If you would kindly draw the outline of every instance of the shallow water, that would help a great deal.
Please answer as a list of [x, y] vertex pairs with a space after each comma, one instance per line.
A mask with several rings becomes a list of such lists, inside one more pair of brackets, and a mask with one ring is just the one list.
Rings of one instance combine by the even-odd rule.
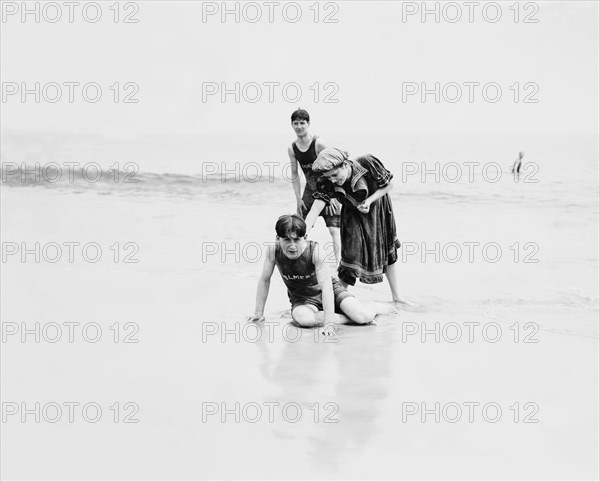
[[[0, 50], [3, 95], [0, 115], [2, 294], [0, 480], [599, 480], [599, 281], [598, 2], [542, 2], [474, 2], [474, 14], [458, 2], [333, 2], [119, 2], [88, 2], [105, 7], [101, 22], [86, 21], [95, 9], [74, 9], [74, 18], [56, 2], [3, 2]], [[301, 105], [312, 113], [311, 132], [356, 156], [371, 151], [395, 174], [392, 196], [400, 241], [400, 292], [419, 306], [381, 318], [371, 326], [342, 326], [332, 337], [291, 326], [288, 299], [278, 273], [274, 273], [264, 324], [249, 324], [264, 243], [273, 241], [276, 217], [295, 210], [286, 151], [293, 138], [288, 121], [290, 112]], [[10, 172], [15, 166], [70, 162], [92, 167], [42, 182]], [[352, 289], [361, 300], [389, 302], [389, 287], [385, 283]], [[105, 96], [96, 104], [80, 97], [83, 82], [101, 84]], [[248, 99], [248, 86], [277, 84], [273, 98]], [[76, 82], [76, 98], [49, 99], [54, 86]], [[508, 170], [520, 151], [524, 152], [523, 174], [516, 180]], [[328, 234], [321, 221], [310, 235], [327, 250]], [[486, 99], [484, 82], [502, 87], [502, 99]], [[104, 174], [96, 183], [82, 179], [94, 165]], [[288, 19], [290, 6], [305, 10], [297, 23]], [[293, 100], [284, 91], [293, 82], [303, 93]], [[461, 100], [446, 96], [453, 83], [463, 92]], [[205, 96], [207, 84], [220, 85], [221, 94]], [[405, 96], [412, 81], [425, 95]], [[127, 85], [137, 90], [133, 104], [126, 100]], [[477, 83], [474, 98], [462, 87]], [[35, 242], [44, 246], [36, 263]], [[76, 246], [72, 262], [65, 244]], [[100, 247], [100, 259], [85, 258]], [[42, 98], [30, 89], [39, 81]], [[440, 85], [442, 100], [429, 90]], [[214, 7], [224, 15], [203, 15]], [[229, 89], [240, 85], [241, 99]], [[256, 7], [263, 16], [249, 20]], [[229, 8], [242, 9], [241, 20]]]
[[[598, 190], [590, 175], [554, 169], [565, 153], [557, 143], [538, 184], [515, 183], [509, 176], [496, 183], [422, 183], [413, 179], [397, 183], [392, 195], [401, 242], [401, 292], [419, 305], [417, 309], [386, 316], [370, 326], [344, 326], [332, 337], [291, 326], [285, 287], [275, 272], [266, 309], [267, 325], [248, 325], [244, 320], [252, 311], [263, 243], [272, 241], [275, 218], [293, 209], [292, 187], [282, 178], [256, 184], [202, 180], [198, 175], [139, 173], [136, 185], [85, 182], [46, 184], [11, 182], [2, 185], [3, 242], [98, 242], [106, 253], [99, 262], [22, 263], [14, 256], [2, 265], [3, 322], [98, 322], [106, 332], [114, 321], [137, 323], [139, 344], [115, 344], [105, 337], [98, 343], [4, 343], [2, 385], [3, 400], [65, 400], [134, 401], [139, 405], [138, 424], [78, 424], [4, 424], [2, 458], [14, 461], [7, 474], [38, 478], [55, 474], [63, 480], [81, 479], [92, 464], [97, 478], [192, 479], [225, 479], [260, 473], [265, 480], [310, 478], [424, 480], [435, 478], [478, 479], [495, 467], [495, 478], [591, 478], [597, 468], [598, 391], [592, 382], [598, 378]], [[462, 418], [455, 423], [406, 413], [423, 402], [430, 410], [436, 402], [462, 406]], [[464, 403], [499, 404], [503, 415], [495, 424], [484, 420], [480, 410], [469, 423]], [[116, 241], [137, 243], [136, 263], [115, 263], [109, 247]], [[388, 287], [383, 284], [352, 288], [359, 299], [386, 303], [389, 299]], [[536, 403], [538, 423], [522, 423], [525, 403]], [[500, 246], [503, 255], [495, 262], [480, 249], [488, 242]], [[462, 248], [460, 260], [450, 248], [435, 262], [434, 243]], [[325, 246], [329, 238], [321, 220], [311, 236]], [[22, 468], [27, 453], [35, 453], [39, 463]], [[597, 158], [581, 159], [597, 174]], [[465, 243], [477, 243], [473, 263]], [[515, 402], [520, 404], [520, 423], [513, 422]]]

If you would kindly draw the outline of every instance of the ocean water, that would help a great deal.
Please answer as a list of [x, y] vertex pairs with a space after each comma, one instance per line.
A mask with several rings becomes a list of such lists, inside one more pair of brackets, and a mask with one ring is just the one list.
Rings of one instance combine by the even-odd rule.
[[[3, 418], [0, 433], [0, 480], [93, 480], [427, 480], [600, 480], [599, 252], [598, 1], [475, 2], [473, 19], [460, 2], [297, 2], [304, 12], [297, 24], [281, 17], [296, 10], [276, 2], [273, 22], [263, 3], [167, 1], [98, 2], [105, 14], [93, 24], [76, 7], [74, 20], [47, 21], [62, 2], [6, 2], [7, 7], [41, 6], [43, 20], [9, 14], [2, 20], [0, 50], [2, 79], [19, 84], [27, 99], [9, 93], [1, 107], [0, 235], [2, 240], [0, 379]], [[292, 326], [286, 291], [277, 271], [273, 276], [263, 324], [249, 324], [265, 243], [273, 242], [276, 217], [295, 210], [286, 151], [295, 136], [287, 123], [292, 110], [300, 106], [312, 113], [311, 132], [355, 155], [372, 152], [394, 173], [393, 203], [401, 246], [399, 270], [401, 293], [416, 304], [366, 326], [341, 326], [330, 336]], [[8, 414], [8, 407], [70, 403], [79, 403], [74, 420], [47, 421], [55, 412]], [[74, 99], [33, 99], [32, 86], [79, 82]], [[64, 324], [100, 327], [102, 339], [88, 342], [76, 328], [74, 338], [47, 339]], [[351, 288], [361, 301], [389, 303], [390, 295], [387, 283]], [[258, 101], [226, 92], [236, 85], [252, 96], [252, 85], [279, 85]], [[93, 81], [102, 87], [105, 96], [95, 104], [80, 99], [82, 83]], [[93, 424], [82, 418], [82, 406], [92, 402], [103, 408], [102, 418]], [[462, 87], [476, 81], [474, 98], [449, 99], [455, 83]], [[321, 220], [310, 235], [330, 254], [328, 231]], [[520, 151], [525, 152], [523, 174], [516, 180], [508, 169]], [[501, 86], [503, 97], [492, 103], [483, 94], [487, 82]], [[34, 169], [46, 165], [40, 179], [20, 175], [20, 165]], [[102, 256], [89, 262], [82, 247], [93, 242]], [[303, 93], [292, 101], [283, 85], [294, 81]], [[405, 96], [407, 83], [414, 81], [426, 95]], [[75, 247], [72, 262], [65, 247], [58, 259], [50, 259], [65, 242]], [[124, 101], [129, 81], [136, 87], [135, 104]], [[96, 183], [81, 178], [97, 167], [103, 175]], [[220, 84], [221, 95], [206, 95], [206, 82]], [[202, 14], [228, 3], [226, 16]], [[438, 82], [444, 99], [426, 94]], [[234, 6], [245, 12], [239, 23], [230, 12]], [[264, 15], [256, 22], [249, 19], [258, 5]], [[79, 166], [70, 182], [66, 162]], [[430, 15], [432, 6], [442, 10], [442, 20]], [[458, 5], [462, 17], [449, 20]], [[402, 15], [417, 7], [423, 15]], [[33, 326], [44, 326], [38, 341]]]
[[[407, 480], [441, 478], [481, 479], [495, 466], [494, 478], [592, 478], [597, 475], [598, 419], [597, 365], [599, 329], [598, 184], [598, 139], [480, 139], [468, 141], [419, 139], [382, 143], [373, 151], [394, 174], [393, 204], [401, 243], [401, 292], [418, 307], [383, 317], [370, 327], [342, 326], [333, 338], [292, 327], [284, 286], [275, 271], [265, 312], [269, 325], [247, 327], [244, 318], [252, 313], [264, 242], [273, 242], [276, 217], [294, 211], [294, 196], [280, 155], [248, 148], [244, 157], [214, 158], [215, 145], [169, 144], [76, 139], [58, 141], [9, 138], [3, 145], [2, 242], [97, 242], [106, 249], [115, 242], [137, 244], [136, 263], [115, 263], [107, 255], [99, 262], [22, 263], [14, 256], [2, 265], [2, 321], [96, 321], [107, 326], [116, 319], [139, 324], [139, 345], [4, 344], [2, 355], [4, 399], [134, 399], [140, 406], [140, 423], [133, 426], [64, 426], [6, 424], [3, 430], [3, 460], [13, 460], [4, 477], [82, 479], [95, 466], [94, 477], [183, 480], [245, 478], [250, 474], [268, 480], [325, 478]], [[501, 403], [505, 414], [500, 423], [406, 423], [401, 415], [404, 402], [466, 401]], [[86, 159], [103, 167], [103, 178], [94, 184], [83, 180], [81, 170], [54, 183], [13, 174], [7, 163], [50, 163], [59, 159]], [[202, 420], [205, 403], [258, 404], [264, 410], [260, 422], [221, 423], [219, 415]], [[538, 403], [540, 424], [511, 424], [508, 414], [514, 401]], [[280, 418], [267, 422], [265, 403], [298, 403], [304, 414], [297, 424]], [[437, 163], [462, 165], [463, 177], [456, 183], [430, 174], [421, 179], [422, 163], [432, 171]], [[389, 302], [386, 282], [376, 285], [357, 284], [352, 291], [363, 301]], [[438, 340], [430, 333], [422, 343], [423, 329], [437, 326], [462, 329], [462, 339], [449, 341], [451, 330]], [[517, 181], [508, 169], [520, 150], [525, 151], [523, 174]], [[249, 170], [235, 178], [236, 162], [263, 166], [260, 180]], [[325, 246], [329, 237], [321, 220], [310, 236]], [[138, 171], [125, 184], [125, 160], [137, 159]], [[479, 168], [469, 180], [465, 162], [491, 166], [485, 176]], [[36, 454], [40, 463], [24, 470], [27, 454]], [[481, 332], [488, 325], [502, 331], [497, 341], [490, 342], [496, 331]], [[473, 343], [467, 340], [467, 322], [475, 326]], [[119, 162], [119, 183], [110, 168]], [[501, 166], [500, 179], [491, 183], [496, 167]], [[351, 153], [366, 152], [356, 141]]]
[[[575, 311], [563, 321], [540, 319], [549, 328], [598, 337], [598, 231], [599, 207], [597, 138], [589, 137], [555, 139], [541, 137], [530, 139], [513, 138], [460, 140], [442, 138], [438, 143], [417, 137], [396, 145], [382, 139], [375, 149], [351, 149], [351, 153], [372, 152], [394, 173], [395, 187], [392, 193], [399, 237], [404, 246], [401, 252], [404, 290], [424, 306], [459, 306], [502, 318], [511, 313]], [[56, 141], [51, 138], [34, 140], [15, 136], [3, 144], [3, 188], [15, 197], [27, 196], [32, 188], [49, 190], [55, 196], [69, 196], [85, 203], [92, 199], [110, 206], [131, 201], [157, 206], [165, 200], [185, 203], [179, 210], [209, 219], [199, 224], [179, 222], [175, 213], [168, 219], [151, 217], [159, 208], [148, 210], [147, 228], [160, 238], [165, 222], [189, 231], [189, 238], [204, 245], [205, 262], [190, 263], [186, 269], [231, 272], [238, 276], [255, 276], [260, 267], [251, 246], [272, 240], [274, 220], [281, 214], [295, 210], [287, 160], [268, 151], [265, 157], [240, 156], [216, 161], [212, 154], [218, 142], [186, 140], [159, 145], [158, 140], [142, 146], [132, 142], [78, 138]], [[58, 162], [60, 173], [52, 166], [39, 177], [10, 170], [23, 163], [33, 169], [37, 161], [44, 167], [56, 159], [86, 159], [80, 165], [94, 163], [103, 170], [99, 182], [86, 182], [79, 167], [73, 169], [73, 182], [69, 182], [66, 161]], [[509, 169], [519, 150], [525, 151], [521, 176], [515, 177]], [[210, 242], [230, 250], [239, 245], [239, 255], [211, 255]], [[314, 237], [327, 244], [328, 238], [320, 220]], [[387, 287], [364, 287], [387, 299]], [[159, 267], [177, 272], [180, 268], [153, 258]], [[93, 166], [86, 173], [89, 178], [97, 175]], [[250, 143], [248, 152], [260, 152]], [[275, 144], [259, 138], [267, 147]], [[174, 158], [165, 159], [172, 149]], [[193, 160], [195, 151], [203, 153]], [[46, 181], [61, 176], [57, 182]]]

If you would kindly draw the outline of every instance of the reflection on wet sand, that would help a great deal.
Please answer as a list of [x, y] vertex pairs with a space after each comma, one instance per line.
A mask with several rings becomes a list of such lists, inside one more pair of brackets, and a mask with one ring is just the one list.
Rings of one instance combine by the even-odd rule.
[[[315, 338], [315, 331], [303, 329], [298, 341], [281, 341], [270, 344], [267, 336], [262, 336], [257, 344], [261, 354], [260, 370], [266, 380], [273, 383], [277, 393], [265, 393], [265, 400], [278, 401], [282, 404], [296, 402], [302, 407], [303, 417], [300, 423], [274, 424], [273, 433], [276, 438], [283, 440], [300, 438], [310, 461], [318, 465], [321, 470], [334, 471], [339, 467], [341, 457], [348, 458], [359, 454], [377, 431], [376, 423], [379, 417], [382, 403], [389, 394], [391, 353], [397, 348], [396, 335], [399, 322], [392, 316], [387, 316], [376, 325], [361, 326], [347, 325], [340, 326], [340, 332], [328, 340], [321, 334]], [[290, 328], [291, 339], [295, 337], [294, 328]]]

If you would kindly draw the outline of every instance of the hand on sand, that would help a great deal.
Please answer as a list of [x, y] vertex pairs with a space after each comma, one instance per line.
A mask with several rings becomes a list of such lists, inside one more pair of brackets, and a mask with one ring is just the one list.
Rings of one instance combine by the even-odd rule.
[[265, 317], [263, 315], [255, 314], [254, 314], [246, 318], [247, 323], [248, 322], [263, 322], [265, 321]]
[[327, 337], [331, 337], [335, 336], [338, 332], [338, 329], [336, 325], [332, 323], [327, 324], [321, 328], [321, 334], [325, 335]]

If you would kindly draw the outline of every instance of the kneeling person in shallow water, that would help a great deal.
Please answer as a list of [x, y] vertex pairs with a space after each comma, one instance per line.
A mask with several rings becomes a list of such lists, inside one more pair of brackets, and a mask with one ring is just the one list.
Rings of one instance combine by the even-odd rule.
[[263, 315], [272, 276], [276, 265], [287, 288], [288, 295], [292, 308], [292, 319], [301, 326], [306, 327], [320, 326], [324, 324], [353, 322], [359, 324], [366, 324], [372, 322], [378, 314], [392, 313], [393, 308], [384, 306], [367, 306], [359, 301], [343, 287], [337, 278], [332, 278], [328, 267], [324, 260], [324, 255], [317, 242], [306, 240], [306, 222], [297, 215], [284, 215], [279, 218], [276, 224], [276, 243], [267, 247], [263, 268], [257, 288], [255, 314], [249, 317], [249, 321], [264, 321]]

